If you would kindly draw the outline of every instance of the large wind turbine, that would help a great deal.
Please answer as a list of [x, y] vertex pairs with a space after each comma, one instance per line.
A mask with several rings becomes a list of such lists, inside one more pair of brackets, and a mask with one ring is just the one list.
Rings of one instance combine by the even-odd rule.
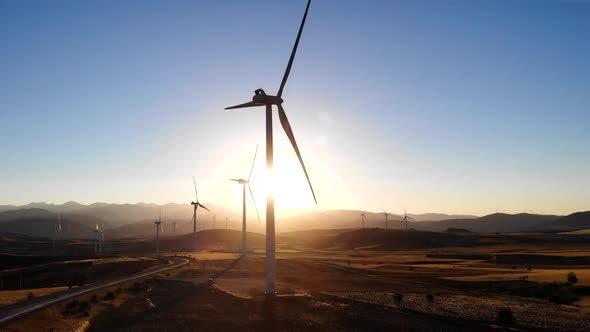
[[[247, 252], [246, 233], [246, 184], [251, 196], [254, 203], [258, 218], [259, 222], [260, 220], [256, 204], [250, 184], [250, 180], [255, 162], [257, 153], [258, 146], [257, 144], [254, 157], [250, 172], [247, 180], [243, 179], [230, 179], [230, 181], [235, 181], [242, 185], [243, 197], [243, 215], [242, 222], [243, 220], [242, 230], [243, 234], [242, 235], [242, 253], [244, 256]], [[227, 218], [226, 220], [226, 229], [227, 227]]]
[[365, 224], [366, 216], [363, 212], [362, 214], [360, 214], [362, 222], [362, 226], [363, 230], [365, 228]]
[[195, 188], [196, 201], [191, 201], [191, 206], [192, 204], [194, 208], [193, 219], [193, 241], [194, 251], [198, 250], [197, 235], [196, 214], [198, 207], [201, 207], [208, 211], [210, 211], [210, 210], [198, 202], [198, 195], [196, 183], [194, 176], [193, 175], [194, 190]]
[[[270, 182], [273, 178], [273, 147], [272, 106], [277, 105], [280, 122], [296, 153], [304, 172], [316, 203], [318, 204], [299, 150], [291, 127], [285, 112], [282, 106], [283, 100], [281, 97], [291, 69], [308, 12], [311, 0], [308, 0], [304, 15], [283, 77], [278, 92], [276, 96], [268, 95], [261, 89], [256, 90], [251, 102], [225, 108], [228, 109], [233, 109], [260, 106], [265, 106], [266, 110], [266, 148], [267, 176]], [[276, 275], [275, 248], [275, 226], [274, 203], [274, 194], [270, 188], [272, 188], [272, 183], [267, 192], [266, 227], [266, 294], [273, 297], [276, 293], [275, 281]]]
[[385, 216], [385, 229], [388, 229], [388, 216], [392, 214], [390, 213], [389, 213], [384, 210], [383, 211], [383, 212]]
[[406, 211], [404, 207], [404, 211], [405, 215], [402, 221], [402, 226], [405, 222], [405, 228], [407, 231], [408, 225], [408, 220], [414, 220], [414, 219], [408, 216]]

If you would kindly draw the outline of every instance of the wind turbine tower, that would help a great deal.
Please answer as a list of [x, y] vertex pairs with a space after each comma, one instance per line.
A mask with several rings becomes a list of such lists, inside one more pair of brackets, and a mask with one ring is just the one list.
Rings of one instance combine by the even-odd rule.
[[[276, 97], [272, 95], [267, 95], [263, 89], [256, 89], [251, 102], [228, 107], [225, 109], [234, 109], [260, 106], [264, 106], [266, 110], [266, 151], [267, 173], [268, 181], [273, 182], [273, 143], [272, 108], [274, 104], [277, 108], [280, 122], [293, 147], [302, 167], [317, 206], [317, 201], [310, 181], [292, 130], [284, 109], [282, 105], [283, 101], [282, 96], [296, 53], [309, 8], [311, 0], [308, 0], [304, 15], [284, 74]], [[274, 201], [274, 194], [271, 183], [267, 192], [266, 227], [266, 296], [274, 296], [276, 293], [276, 251]]]
[[194, 208], [193, 219], [193, 248], [195, 251], [198, 250], [197, 235], [197, 225], [196, 221], [197, 211], [198, 207], [201, 207], [208, 211], [210, 211], [210, 210], [198, 202], [198, 195], [195, 177], [193, 175], [193, 180], [196, 198], [196, 201], [191, 201], [191, 206], [192, 204]]
[[389, 213], [384, 210], [383, 211], [383, 212], [385, 216], [385, 229], [388, 229], [388, 216], [392, 214], [390, 213]]
[[159, 246], [160, 232], [161, 230], [163, 233], [163, 228], [161, 224], [162, 224], [161, 219], [161, 215], [159, 219], [155, 221], [156, 229], [156, 253], [158, 257], [159, 255], [160, 250]]
[[365, 224], [366, 216], [363, 212], [362, 214], [360, 214], [362, 222], [362, 226], [363, 230], [365, 228]]
[[[242, 253], [244, 256], [247, 252], [246, 227], [246, 186], [247, 186], [251, 196], [254, 203], [258, 218], [259, 222], [260, 220], [258, 212], [253, 194], [250, 183], [250, 180], [256, 159], [257, 152], [258, 146], [256, 146], [255, 154], [249, 175], [247, 180], [243, 179], [230, 179], [230, 181], [234, 181], [242, 185], [243, 201], [243, 207], [242, 230]], [[226, 229], [227, 227], [227, 217], [226, 219]]]
[[408, 216], [406, 210], [404, 209], [405, 216], [404, 217], [402, 221], [402, 225], [405, 224], [405, 228], [407, 231], [408, 227], [408, 220], [414, 220], [414, 219]]

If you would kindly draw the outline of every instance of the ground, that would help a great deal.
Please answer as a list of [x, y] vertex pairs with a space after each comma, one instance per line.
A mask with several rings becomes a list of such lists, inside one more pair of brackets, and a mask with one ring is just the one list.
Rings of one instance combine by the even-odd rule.
[[[260, 248], [241, 258], [237, 253], [204, 250], [197, 252], [175, 252], [170, 255], [190, 255], [191, 261], [188, 265], [136, 282], [131, 282], [79, 297], [78, 303], [66, 302], [39, 311], [1, 327], [0, 331], [24, 331], [39, 330], [68, 331], [78, 329], [89, 331], [226, 331], [234, 328], [249, 331], [367, 331], [403, 330], [416, 331], [481, 331], [506, 329], [496, 325], [498, 313], [502, 308], [510, 308], [516, 320], [516, 328], [523, 330], [554, 331], [590, 331], [589, 300], [590, 268], [576, 259], [586, 257], [590, 247], [561, 247], [530, 245], [499, 244], [489, 246], [410, 249], [394, 251], [377, 251], [369, 249], [320, 249], [297, 245], [279, 248], [277, 256], [277, 285], [280, 296], [271, 301], [264, 297], [264, 251]], [[521, 263], [511, 264], [493, 259], [499, 255], [512, 255]], [[579, 277], [578, 285], [566, 284], [566, 274], [571, 271]], [[559, 305], [556, 299], [575, 294], [577, 302]], [[128, 264], [132, 261], [111, 258], [113, 263]]]

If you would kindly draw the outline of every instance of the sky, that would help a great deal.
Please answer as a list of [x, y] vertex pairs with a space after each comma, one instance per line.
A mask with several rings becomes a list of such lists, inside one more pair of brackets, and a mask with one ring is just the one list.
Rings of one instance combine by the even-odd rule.
[[[378, 1], [313, 0], [296, 58], [282, 98], [317, 197], [316, 207], [295, 154], [274, 113], [276, 208], [280, 209], [350, 209], [418, 213], [431, 212], [483, 215], [495, 212], [565, 214], [590, 209], [590, 1], [482, 1]], [[305, 0], [126, 1], [0, 0], [0, 204], [25, 204], [31, 202], [124, 202], [187, 203], [194, 199], [192, 176], [196, 177], [201, 201], [239, 207], [242, 189], [227, 179], [247, 176], [257, 144], [258, 154], [252, 177], [252, 186], [258, 206], [264, 208], [265, 192], [270, 185], [265, 174], [265, 120], [263, 108], [223, 111], [224, 107], [249, 101], [258, 87], [273, 95], [278, 90], [306, 4]]]

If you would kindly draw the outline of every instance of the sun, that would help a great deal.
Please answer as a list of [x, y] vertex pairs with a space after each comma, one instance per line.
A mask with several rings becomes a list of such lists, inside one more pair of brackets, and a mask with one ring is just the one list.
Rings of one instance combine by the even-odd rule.
[[274, 192], [275, 204], [275, 211], [278, 213], [285, 212], [290, 209], [298, 209], [311, 208], [315, 207], [313, 196], [306, 179], [303, 171], [295, 154], [291, 150], [282, 149], [275, 152], [274, 159], [274, 174], [272, 180], [267, 177], [265, 160], [258, 160], [254, 169], [251, 180], [251, 185], [258, 207], [261, 211], [265, 209], [266, 205], [267, 190], [271, 190]]

